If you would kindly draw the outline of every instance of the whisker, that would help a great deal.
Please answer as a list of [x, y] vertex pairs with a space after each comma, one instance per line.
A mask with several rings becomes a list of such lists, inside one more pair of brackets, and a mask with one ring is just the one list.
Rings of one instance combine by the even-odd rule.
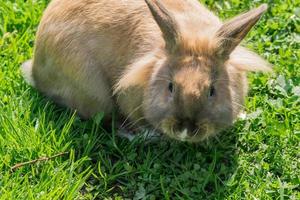
[[193, 134], [192, 138], [196, 137], [198, 134], [200, 130], [200, 126], [196, 131], [193, 132]]
[[171, 80], [172, 79], [168, 76], [157, 75], [158, 78], [167, 79], [167, 80]]
[[132, 115], [140, 109], [143, 105], [142, 103], [140, 106], [138, 106], [130, 113], [129, 114], [126, 118], [121, 125], [122, 128], [124, 125]]
[[234, 101], [232, 101], [232, 103], [240, 107], [241, 108], [246, 109], [244, 110], [248, 110], [248, 108], [241, 104]]
[[154, 127], [154, 131], [158, 130], [162, 123], [162, 121], [160, 122], [155, 126]]
[[136, 124], [145, 119], [145, 117], [142, 117], [134, 121], [132, 121], [127, 124], [123, 127], [123, 128], [127, 129], [126, 128], [130, 129], [136, 125]]
[[169, 81], [171, 80], [163, 79], [156, 79], [156, 81], [171, 82]]

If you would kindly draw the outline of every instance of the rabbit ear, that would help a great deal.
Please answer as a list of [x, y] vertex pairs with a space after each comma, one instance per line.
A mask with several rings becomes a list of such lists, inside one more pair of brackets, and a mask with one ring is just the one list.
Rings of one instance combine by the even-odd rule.
[[161, 30], [166, 43], [166, 47], [171, 53], [176, 46], [176, 45], [179, 33], [178, 32], [178, 26], [174, 18], [170, 12], [163, 6], [160, 0], [145, 0], [145, 1], [149, 8], [154, 18]]
[[236, 17], [223, 24], [221, 28], [217, 31], [216, 36], [217, 37], [219, 41], [218, 42], [219, 52], [223, 57], [227, 59], [231, 53], [239, 44], [244, 38], [251, 29], [258, 21], [262, 15], [267, 9], [267, 5], [263, 4], [257, 8]]

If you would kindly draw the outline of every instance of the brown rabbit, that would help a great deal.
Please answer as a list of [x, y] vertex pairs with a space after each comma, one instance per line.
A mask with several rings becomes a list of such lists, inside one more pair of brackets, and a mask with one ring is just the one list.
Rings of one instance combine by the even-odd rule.
[[40, 91], [57, 102], [64, 105], [77, 110], [83, 118], [90, 118], [98, 112], [105, 112], [107, 117], [111, 114], [113, 107], [119, 109], [123, 116], [138, 125], [149, 125], [172, 138], [190, 142], [198, 142], [213, 135], [232, 124], [241, 110], [247, 91], [246, 71], [269, 70], [268, 64], [257, 55], [238, 45], [257, 22], [266, 9], [266, 5], [261, 6], [224, 23], [203, 6], [194, 0], [53, 0], [46, 10], [42, 19], [37, 33], [34, 59], [23, 64], [23, 70], [25, 78]]

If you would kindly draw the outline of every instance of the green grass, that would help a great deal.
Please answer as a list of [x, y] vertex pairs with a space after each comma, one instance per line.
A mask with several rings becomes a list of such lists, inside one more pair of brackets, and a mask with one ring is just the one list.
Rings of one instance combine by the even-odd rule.
[[[256, 28], [247, 38], [247, 46], [257, 51], [274, 65], [274, 74], [249, 74], [251, 88], [247, 102], [247, 119], [239, 122], [231, 129], [221, 134], [219, 138], [211, 140], [207, 143], [195, 145], [166, 141], [151, 144], [147, 144], [141, 140], [130, 142], [125, 139], [114, 137], [114, 133], [106, 133], [101, 127], [101, 118], [88, 121], [82, 121], [67, 109], [59, 107], [42, 96], [34, 89], [25, 83], [20, 74], [19, 67], [21, 63], [31, 57], [37, 25], [47, 1], [39, 0], [0, 0], [0, 199], [150, 199], [300, 199], [300, 49], [300, 2], [295, 0], [269, 0], [270, 9]], [[263, 1], [237, 0], [222, 1], [204, 0], [206, 4], [223, 18], [228, 18], [263, 3]], [[61, 152], [69, 152], [68, 155], [58, 157], [46, 162], [40, 162], [22, 167], [14, 172], [9, 171], [14, 164], [46, 156], [51, 156]]]

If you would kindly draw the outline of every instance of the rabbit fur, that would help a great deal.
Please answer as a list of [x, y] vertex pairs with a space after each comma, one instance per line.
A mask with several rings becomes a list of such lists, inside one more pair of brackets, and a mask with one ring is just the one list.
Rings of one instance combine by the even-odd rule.
[[22, 68], [25, 79], [44, 94], [58, 103], [76, 110], [82, 117], [87, 119], [92, 117], [99, 112], [104, 112], [108, 118], [115, 109], [134, 126], [149, 126], [174, 139], [191, 142], [198, 142], [214, 135], [232, 124], [243, 107], [244, 98], [247, 94], [247, 85], [246, 72], [251, 71], [265, 71], [270, 69], [269, 64], [256, 54], [241, 46], [240, 43], [250, 30], [257, 22], [268, 7], [264, 4], [259, 7], [223, 23], [221, 20], [196, 0], [53, 0], [46, 9], [42, 18], [37, 32], [33, 59], [23, 64]]

